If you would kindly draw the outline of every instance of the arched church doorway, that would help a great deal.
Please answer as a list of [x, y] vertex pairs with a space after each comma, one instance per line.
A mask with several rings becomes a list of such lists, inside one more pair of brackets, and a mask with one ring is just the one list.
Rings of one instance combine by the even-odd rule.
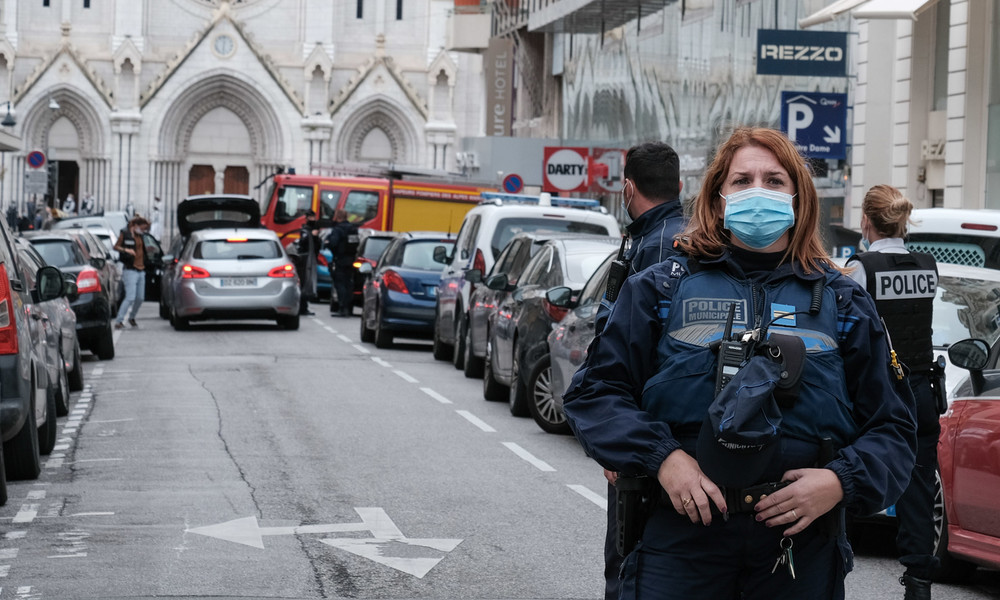
[[70, 193], [76, 200], [76, 210], [79, 211], [79, 176], [80, 172], [78, 162], [67, 160], [52, 161], [53, 169], [53, 187], [55, 195], [52, 206], [61, 209], [64, 201]]

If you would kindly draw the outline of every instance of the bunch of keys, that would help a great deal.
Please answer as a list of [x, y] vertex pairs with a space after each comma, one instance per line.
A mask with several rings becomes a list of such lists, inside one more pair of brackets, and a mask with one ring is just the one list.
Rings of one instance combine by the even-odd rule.
[[777, 570], [779, 566], [786, 566], [792, 578], [796, 579], [792, 552], [793, 540], [789, 537], [783, 537], [779, 543], [781, 551], [772, 569], [772, 575]]

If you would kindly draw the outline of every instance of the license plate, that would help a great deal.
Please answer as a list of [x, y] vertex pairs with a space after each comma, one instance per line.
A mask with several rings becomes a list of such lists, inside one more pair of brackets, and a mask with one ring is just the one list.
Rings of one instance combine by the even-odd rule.
[[428, 295], [432, 297], [436, 297], [437, 287], [438, 286], [427, 286], [426, 285], [425, 290], [427, 294]]
[[220, 287], [249, 287], [256, 286], [258, 280], [254, 277], [229, 277], [220, 279]]

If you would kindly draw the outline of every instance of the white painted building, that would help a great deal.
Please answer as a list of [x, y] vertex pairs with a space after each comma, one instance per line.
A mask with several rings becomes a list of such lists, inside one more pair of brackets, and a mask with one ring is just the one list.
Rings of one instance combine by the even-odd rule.
[[481, 56], [444, 51], [449, 0], [0, 0], [0, 104], [9, 101], [16, 124], [4, 130], [22, 139], [20, 150], [3, 153], [0, 205], [5, 211], [12, 202], [22, 211], [32, 197], [25, 188], [28, 152], [41, 150], [58, 168], [58, 199], [92, 193], [99, 209], [116, 210], [132, 205], [138, 213], [149, 213], [154, 195], [163, 199], [166, 216], [188, 193], [225, 192], [262, 194], [253, 187], [280, 166], [307, 173], [313, 163], [374, 162], [434, 168], [453, 168], [457, 138], [483, 134]]

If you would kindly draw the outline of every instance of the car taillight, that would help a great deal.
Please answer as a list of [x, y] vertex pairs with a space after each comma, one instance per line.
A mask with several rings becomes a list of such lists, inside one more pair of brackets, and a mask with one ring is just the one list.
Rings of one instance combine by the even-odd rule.
[[205, 269], [189, 264], [184, 264], [181, 268], [181, 277], [184, 279], [193, 279], [206, 278], [210, 277], [210, 273]]
[[11, 296], [11, 291], [5, 265], [0, 264], [0, 354], [17, 354], [19, 350], [16, 323], [13, 312], [14, 308]]
[[[484, 256], [481, 250], [477, 249], [474, 258], [472, 268], [474, 269], [478, 269], [481, 274], [486, 274], [486, 269]], [[477, 285], [473, 282], [470, 286], [470, 294], [475, 291]]]
[[76, 284], [77, 282], [78, 293], [92, 293], [101, 291], [101, 284], [99, 275], [96, 270], [89, 268], [85, 268], [78, 273]]
[[566, 315], [569, 309], [555, 306], [546, 300], [543, 300], [543, 307], [546, 312], [554, 322], [560, 322]]
[[287, 264], [277, 267], [271, 269], [268, 274], [269, 277], [280, 278], [291, 278], [296, 276], [295, 269], [291, 263], [287, 263]]
[[402, 293], [409, 294], [408, 289], [402, 277], [397, 272], [390, 270], [386, 270], [383, 275], [384, 284], [388, 290]]

